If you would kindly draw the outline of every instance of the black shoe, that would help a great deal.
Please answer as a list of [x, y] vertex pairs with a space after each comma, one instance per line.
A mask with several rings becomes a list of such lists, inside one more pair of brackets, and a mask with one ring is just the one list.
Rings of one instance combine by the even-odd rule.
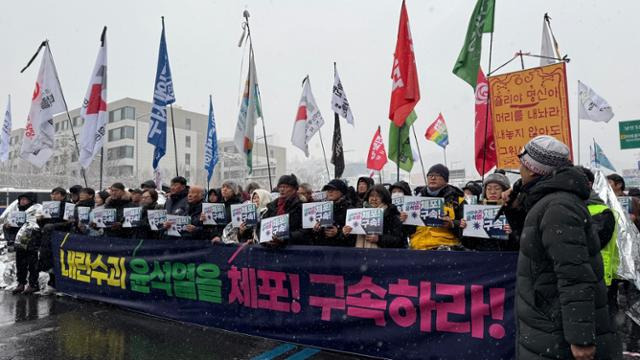
[[22, 293], [25, 289], [25, 288], [24, 284], [19, 284], [13, 291], [12, 289], [12, 294], [17, 294]]

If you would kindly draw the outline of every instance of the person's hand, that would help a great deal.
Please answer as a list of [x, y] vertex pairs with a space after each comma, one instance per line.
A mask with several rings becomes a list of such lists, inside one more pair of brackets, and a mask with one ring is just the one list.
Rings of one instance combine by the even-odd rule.
[[632, 222], [635, 222], [637, 218], [635, 214], [630, 214], [630, 218]]
[[453, 228], [454, 226], [453, 220], [447, 215], [448, 216], [446, 216], [439, 218], [443, 221], [445, 229], [446, 228]]
[[165, 230], [169, 230], [173, 224], [174, 223], [170, 221], [166, 221], [163, 223], [163, 227]]
[[117, 230], [121, 228], [122, 228], [122, 224], [119, 222], [115, 222], [111, 225], [111, 229], [113, 230]]
[[313, 228], [314, 233], [315, 232], [319, 232], [321, 229], [321, 227], [320, 222], [316, 222]]
[[504, 191], [503, 191], [501, 195], [502, 200], [505, 204], [508, 203], [509, 199], [510, 196], [513, 190], [514, 189], [508, 189]]
[[201, 212], [200, 219], [201, 222], [205, 222], [206, 220], [206, 216], [203, 212], [202, 214]]
[[245, 222], [241, 222], [243, 223], [240, 223], [239, 227], [239, 231], [240, 233], [244, 233], [247, 229], [246, 223]]
[[404, 223], [408, 217], [408, 214], [407, 213], [403, 211], [404, 212], [400, 212], [400, 216], [399, 217], [401, 221], [402, 222]]
[[211, 244], [213, 245], [220, 244], [222, 242], [220, 237], [218, 236], [215, 237], [211, 239]]
[[346, 236], [348, 236], [352, 231], [353, 230], [351, 226], [347, 225], [345, 225], [342, 229], [343, 234]]
[[460, 228], [465, 229], [467, 225], [467, 223], [465, 219], [461, 219], [460, 224]]
[[189, 224], [185, 226], [185, 230], [190, 233], [194, 232], [197, 228], [195, 225]]
[[91, 222], [90, 225], [90, 227], [94, 229], [98, 229], [97, 224], [95, 222]]
[[595, 358], [596, 349], [595, 345], [582, 346], [578, 345], [573, 345], [573, 344], [570, 346], [573, 357], [577, 360], [590, 360]]
[[338, 230], [336, 226], [333, 226], [325, 228], [325, 236], [331, 238], [337, 236], [338, 232]]
[[504, 226], [504, 230], [506, 234], [510, 234], [512, 233], [512, 229], [509, 224], [505, 224]]
[[367, 235], [365, 236], [365, 240], [371, 243], [377, 243], [379, 241], [379, 237], [376, 233], [376, 235]]
[[260, 243], [265, 247], [274, 249], [279, 248], [283, 248], [286, 244], [286, 242], [275, 235], [273, 235], [271, 241], [264, 242]]

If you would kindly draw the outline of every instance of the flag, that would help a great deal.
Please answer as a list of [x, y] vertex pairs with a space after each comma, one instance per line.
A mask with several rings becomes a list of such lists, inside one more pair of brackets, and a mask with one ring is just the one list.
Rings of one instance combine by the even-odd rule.
[[[405, 124], [400, 128], [390, 123], [389, 138], [389, 159], [397, 163], [399, 162], [399, 167], [405, 171], [410, 172], [413, 166], [413, 156], [410, 143], [410, 128], [417, 118], [416, 112], [411, 112], [407, 118]], [[398, 157], [398, 141], [400, 144], [400, 154]]]
[[79, 153], [80, 151], [79, 162], [84, 169], [88, 168], [95, 156], [102, 148], [106, 132], [107, 116], [107, 56], [106, 27], [105, 25], [101, 37], [101, 46], [99, 50], [95, 65], [90, 78], [89, 86], [86, 93], [81, 110], [80, 115], [84, 120], [80, 135]]
[[445, 121], [441, 113], [436, 119], [427, 129], [425, 133], [425, 137], [428, 141], [432, 141], [443, 148], [445, 148], [449, 144], [448, 137], [448, 133]]
[[404, 0], [401, 9], [397, 40], [392, 71], [391, 75], [392, 81], [392, 90], [390, 103], [389, 118], [397, 127], [401, 127], [405, 122], [419, 100], [420, 96], [417, 70], [416, 67], [408, 16]]
[[246, 164], [251, 175], [252, 171], [252, 154], [254, 142], [254, 129], [257, 122], [258, 118], [262, 118], [260, 95], [253, 53], [250, 49], [249, 58], [249, 68], [241, 101], [238, 119], [234, 136], [234, 143], [237, 150], [245, 156], [246, 160]]
[[348, 101], [340, 79], [337, 70], [336, 64], [334, 62], [334, 81], [332, 99], [331, 104], [332, 110], [340, 116], [347, 120], [348, 123], [353, 126], [354, 125], [354, 121], [350, 106]]
[[489, 96], [489, 89], [487, 80], [481, 68], [479, 68], [478, 73], [477, 82], [475, 90], [475, 165], [478, 172], [481, 176], [485, 174], [496, 165], [496, 156], [495, 141], [493, 131], [493, 124], [490, 110], [488, 102]]
[[548, 24], [548, 16], [546, 13], [543, 19], [543, 24], [541, 44], [541, 50], [540, 55], [548, 58], [540, 58], [540, 66], [550, 65], [556, 63], [557, 61], [549, 58], [557, 58], [560, 54], [555, 54], [554, 50], [553, 41], [550, 32]]
[[204, 167], [208, 174], [207, 181], [209, 183], [214, 172], [214, 168], [218, 161], [218, 157], [217, 134], [211, 94], [210, 97], [210, 101], [208, 121], [208, 127], [206, 140], [205, 147], [204, 159], [205, 159]]
[[294, 146], [298, 147], [305, 152], [306, 157], [309, 157], [308, 144], [310, 140], [320, 129], [324, 122], [313, 95], [311, 89], [309, 77], [307, 76], [303, 81], [303, 91], [296, 116], [291, 140]]
[[604, 153], [601, 147], [594, 141], [594, 151], [593, 149], [594, 162], [596, 166], [596, 168], [602, 167], [610, 170], [614, 172], [617, 170], [615, 168]]
[[167, 113], [166, 106], [175, 102], [175, 98], [170, 67], [165, 36], [164, 20], [163, 22], [160, 44], [154, 91], [147, 142], [155, 147], [153, 159], [153, 168], [156, 169], [160, 160], [166, 154], [167, 122]]
[[334, 126], [333, 140], [332, 145], [332, 152], [331, 163], [334, 164], [334, 168], [335, 178], [341, 178], [345, 168], [345, 163], [344, 158], [342, 137], [341, 136], [340, 121], [338, 113], [335, 113]]
[[475, 88], [477, 79], [478, 70], [480, 66], [482, 33], [493, 32], [493, 24], [495, 0], [478, 0], [470, 19], [465, 40], [453, 70], [454, 74]]
[[47, 41], [41, 45], [45, 48], [32, 97], [31, 105], [26, 125], [20, 152], [20, 157], [25, 160], [40, 168], [45, 164], [52, 155], [54, 151], [54, 142], [55, 132], [53, 122], [53, 116], [66, 110], [59, 81], [57, 75], [51, 52]]
[[9, 94], [5, 115], [4, 124], [3, 122], [2, 132], [0, 136], [0, 161], [3, 162], [9, 159], [8, 158], [10, 143], [10, 139], [12, 127], [11, 108], [11, 99]]
[[[371, 142], [368, 155], [367, 162], [367, 168], [370, 169], [380, 171], [384, 167], [387, 162], [387, 155], [384, 146], [383, 139], [381, 135], [381, 130], [379, 126]], [[372, 172], [370, 177], [374, 176]], [[393, 126], [392, 124], [389, 126]]]
[[578, 81], [579, 101], [579, 119], [584, 119], [596, 122], [609, 122], [614, 116], [612, 109], [608, 102], [593, 91], [592, 89], [582, 82]]

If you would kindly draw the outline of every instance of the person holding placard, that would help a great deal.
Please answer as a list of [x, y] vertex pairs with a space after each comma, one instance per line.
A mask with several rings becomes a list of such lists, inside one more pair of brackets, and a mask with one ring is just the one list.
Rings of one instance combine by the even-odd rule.
[[184, 177], [180, 176], [176, 176], [171, 180], [170, 185], [170, 191], [168, 196], [166, 200], [165, 207], [168, 215], [186, 215], [188, 211], [188, 207], [187, 198], [188, 190], [187, 181]]
[[[396, 206], [391, 203], [391, 193], [382, 185], [374, 185], [367, 193], [363, 200], [371, 207], [384, 209], [383, 222], [383, 233], [380, 235], [376, 234], [364, 235], [356, 235], [355, 247], [360, 248], [406, 248], [407, 245], [406, 240], [403, 236], [402, 223], [400, 220], [400, 214]], [[352, 228], [346, 224], [342, 229], [344, 236], [350, 236]]]
[[79, 212], [84, 212], [79, 208], [88, 208], [90, 212], [95, 205], [95, 193], [94, 189], [90, 188], [84, 188], [80, 190], [78, 196], [78, 200], [74, 209], [74, 232], [85, 234], [89, 232], [89, 219], [82, 219]]
[[[622, 197], [626, 196], [625, 191], [626, 186], [625, 181], [623, 177], [617, 174], [611, 174], [607, 176], [609, 184], [617, 197]], [[629, 199], [629, 217], [640, 231], [640, 200], [634, 196]]]
[[333, 219], [334, 223], [332, 226], [322, 227], [317, 222], [312, 231], [312, 245], [321, 246], [339, 246], [350, 247], [354, 246], [356, 238], [352, 235], [345, 235], [342, 230], [345, 225], [347, 209], [354, 207], [349, 200], [347, 196], [348, 188], [346, 183], [340, 179], [333, 179], [321, 189], [327, 193], [327, 201], [333, 202]]
[[53, 231], [60, 230], [70, 230], [70, 223], [63, 219], [64, 212], [67, 193], [65, 189], [61, 187], [57, 187], [52, 190], [50, 195], [51, 201], [59, 203], [59, 208], [55, 217], [45, 217], [40, 214], [37, 219], [38, 225], [41, 230], [42, 240], [39, 253], [38, 267], [40, 271], [49, 272], [50, 277], [47, 289], [40, 290], [42, 295], [52, 295], [55, 291], [55, 279], [53, 271], [53, 255], [51, 247], [51, 235]]
[[[211, 225], [205, 226], [205, 232], [207, 233], [207, 237], [211, 239], [212, 243], [221, 243], [225, 227], [230, 226], [231, 214], [231, 205], [240, 204], [243, 202], [241, 195], [238, 190], [239, 188], [235, 182], [228, 180], [221, 185], [220, 193], [221, 197], [219, 202], [223, 203], [225, 207], [225, 217], [229, 220], [229, 224]], [[237, 233], [238, 230], [232, 230]]]
[[371, 177], [363, 176], [358, 179], [356, 186], [356, 193], [357, 197], [355, 203], [353, 203], [354, 207], [363, 207], [365, 199], [365, 196], [370, 188], [374, 185], [374, 181]]
[[203, 230], [203, 225], [201, 220], [202, 208], [202, 204], [205, 192], [204, 188], [193, 184], [189, 189], [187, 197], [188, 207], [188, 211], [187, 215], [191, 218], [190, 224], [186, 225], [181, 238], [188, 239], [207, 239]]
[[125, 189], [125, 187], [122, 183], [116, 182], [110, 188], [110, 195], [105, 204], [105, 209], [116, 209], [116, 214], [115, 221], [111, 226], [104, 229], [104, 235], [112, 237], [131, 237], [133, 234], [133, 229], [129, 228], [123, 228], [122, 225], [124, 222], [124, 208], [131, 207], [136, 207], [131, 202]]
[[[18, 286], [11, 292], [15, 294], [21, 293], [28, 294], [38, 291], [39, 287], [38, 282], [38, 276], [39, 274], [37, 266], [38, 262], [38, 249], [40, 245], [40, 239], [39, 234], [34, 233], [29, 242], [25, 245], [19, 243], [15, 245], [16, 253], [16, 265]], [[3, 227], [5, 240], [11, 244], [15, 241], [16, 236], [20, 228], [26, 221], [26, 211], [36, 202], [36, 193], [28, 192], [18, 196], [18, 204], [15, 213], [21, 213], [21, 220], [12, 224], [5, 223]]]
[[164, 208], [158, 204], [158, 194], [156, 190], [152, 188], [148, 188], [142, 193], [140, 204], [142, 208], [140, 226], [136, 230], [136, 237], [144, 239], [159, 239], [161, 235], [161, 231], [156, 230], [152, 230], [149, 224], [148, 212], [151, 210], [159, 210]]
[[[262, 219], [280, 215], [289, 214], [289, 229], [290, 235], [288, 240], [280, 239], [274, 236], [273, 240], [269, 242], [263, 242], [262, 245], [269, 247], [281, 247], [288, 244], [303, 245], [308, 244], [308, 238], [302, 228], [302, 204], [297, 193], [298, 187], [298, 180], [296, 176], [292, 174], [290, 175], [283, 175], [279, 178], [277, 186], [280, 197], [276, 198], [266, 206], [267, 210], [263, 214]], [[255, 232], [260, 234], [260, 222]]]
[[441, 218], [442, 222], [442, 226], [418, 226], [415, 233], [411, 238], [410, 243], [410, 248], [417, 250], [459, 250], [463, 249], [459, 240], [461, 230], [459, 226], [463, 208], [464, 200], [464, 193], [456, 187], [448, 184], [449, 178], [449, 171], [447, 167], [441, 164], [436, 164], [430, 168], [427, 174], [427, 186], [422, 189], [420, 196], [427, 197], [444, 198], [444, 217]]
[[[259, 220], [265, 214], [267, 210], [267, 206], [272, 200], [270, 192], [264, 189], [255, 189], [251, 195], [251, 202], [256, 205]], [[255, 231], [256, 226], [247, 226], [243, 222], [238, 229], [238, 239], [240, 243], [248, 241], [252, 241], [256, 240], [260, 236]]]
[[[392, 203], [394, 198], [399, 197], [408, 196], [412, 196], [412, 192], [410, 187], [408, 183], [404, 181], [399, 181], [388, 187], [392, 197]], [[402, 228], [403, 232], [403, 239], [407, 242], [410, 237], [416, 232], [417, 226], [415, 225], [409, 225], [403, 224]], [[399, 218], [402, 223], [408, 218], [408, 214], [400, 208], [398, 208], [399, 212]]]

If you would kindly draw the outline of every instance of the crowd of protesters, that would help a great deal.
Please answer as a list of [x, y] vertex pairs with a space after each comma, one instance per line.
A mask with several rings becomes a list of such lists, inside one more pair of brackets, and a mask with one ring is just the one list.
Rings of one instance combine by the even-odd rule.
[[[517, 354], [522, 359], [552, 358], [565, 359], [620, 358], [621, 350], [615, 327], [615, 315], [618, 309], [618, 291], [634, 286], [616, 277], [618, 215], [592, 189], [595, 175], [588, 169], [571, 164], [569, 147], [551, 137], [539, 136], [528, 143], [520, 154], [520, 178], [512, 184], [503, 170], [486, 175], [483, 181], [469, 182], [461, 189], [449, 183], [449, 169], [440, 163], [429, 168], [425, 185], [412, 189], [408, 183], [376, 184], [370, 177], [361, 177], [353, 187], [340, 179], [333, 179], [318, 190], [302, 182], [293, 174], [280, 176], [276, 189], [262, 189], [257, 183], [250, 183], [244, 188], [231, 180], [207, 191], [201, 186], [189, 185], [184, 177], [174, 177], [166, 194], [158, 189], [152, 180], [142, 183], [139, 189], [127, 189], [123, 183], [114, 183], [106, 190], [97, 191], [79, 186], [70, 189], [56, 188], [51, 191], [51, 200], [61, 202], [62, 214], [65, 201], [94, 209], [116, 209], [116, 221], [107, 228], [99, 228], [91, 221], [87, 224], [72, 220], [38, 218], [39, 232], [33, 234], [26, 247], [17, 247], [18, 286], [12, 292], [28, 294], [39, 290], [37, 280], [38, 271], [52, 271], [51, 235], [53, 231], [74, 232], [94, 236], [129, 237], [149, 239], [173, 238], [168, 231], [172, 225], [169, 220], [155, 231], [147, 221], [147, 211], [165, 209], [167, 214], [188, 216], [191, 222], [180, 231], [180, 238], [210, 242], [214, 246], [220, 243], [258, 243], [260, 221], [255, 225], [241, 224], [235, 228], [231, 224], [205, 225], [202, 204], [207, 202], [224, 204], [227, 219], [231, 219], [231, 205], [249, 202], [255, 203], [259, 219], [289, 214], [289, 237], [275, 237], [259, 245], [277, 248], [294, 245], [330, 246], [368, 248], [403, 248], [433, 251], [519, 251], [517, 274], [516, 307], [518, 326]], [[489, 239], [462, 236], [468, 224], [463, 217], [463, 206], [469, 203], [499, 205], [508, 222], [504, 229], [509, 239]], [[392, 203], [396, 195], [432, 197], [445, 199], [441, 226], [404, 225], [408, 215]], [[364, 207], [384, 209], [382, 234], [356, 235], [346, 221], [347, 209]], [[313, 202], [314, 190], [325, 192], [327, 201], [333, 202], [333, 224], [304, 229], [302, 225], [302, 203]], [[123, 228], [123, 210], [129, 207], [141, 207], [141, 224], [133, 228]], [[617, 196], [625, 195], [624, 178], [614, 174], [607, 178]], [[36, 201], [33, 193], [19, 195], [17, 210], [25, 211]], [[640, 200], [633, 198], [631, 222], [640, 225]], [[13, 242], [19, 229], [4, 224], [5, 239]], [[55, 288], [55, 280], [52, 274], [49, 288]]]

